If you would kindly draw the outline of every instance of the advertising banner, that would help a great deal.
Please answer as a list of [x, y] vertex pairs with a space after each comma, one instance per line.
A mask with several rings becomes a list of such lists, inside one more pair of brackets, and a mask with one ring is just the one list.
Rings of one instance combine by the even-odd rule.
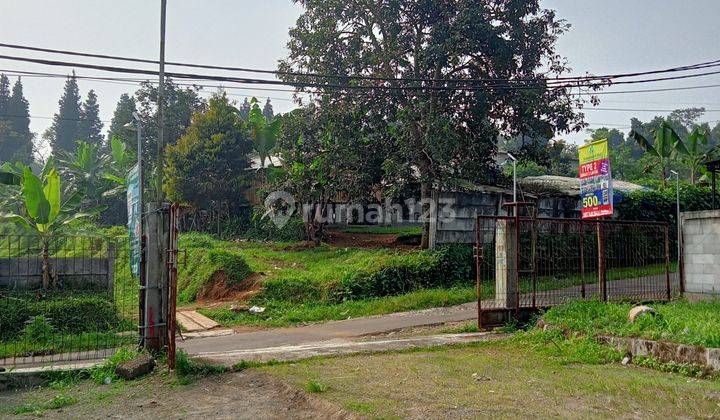
[[127, 199], [128, 221], [128, 228], [130, 243], [130, 254], [129, 258], [132, 275], [138, 277], [140, 276], [141, 246], [141, 234], [142, 230], [141, 225], [142, 221], [141, 212], [140, 174], [138, 165], [135, 165], [129, 172], [127, 176]]
[[613, 215], [613, 200], [612, 181], [609, 156], [608, 142], [606, 139], [593, 142], [579, 147], [579, 166], [580, 194], [582, 202], [581, 215], [583, 219], [589, 219]]

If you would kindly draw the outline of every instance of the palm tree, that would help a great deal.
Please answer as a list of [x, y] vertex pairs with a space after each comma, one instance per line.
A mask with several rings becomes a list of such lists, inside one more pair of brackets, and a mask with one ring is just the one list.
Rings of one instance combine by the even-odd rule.
[[679, 136], [667, 122], [663, 121], [657, 129], [653, 129], [653, 137], [654, 139], [652, 144], [641, 134], [634, 130], [631, 130], [629, 137], [633, 139], [648, 153], [657, 159], [662, 171], [662, 186], [666, 185], [667, 170], [670, 159], [675, 155], [677, 145], [682, 142]]
[[677, 151], [683, 156], [683, 160], [688, 166], [690, 170], [690, 178], [693, 185], [696, 183], [696, 176], [702, 167], [703, 163], [711, 159], [716, 149], [707, 150], [704, 146], [708, 145], [708, 136], [706, 130], [700, 131], [699, 127], [695, 127], [690, 134], [685, 142], [681, 141], [676, 144]]

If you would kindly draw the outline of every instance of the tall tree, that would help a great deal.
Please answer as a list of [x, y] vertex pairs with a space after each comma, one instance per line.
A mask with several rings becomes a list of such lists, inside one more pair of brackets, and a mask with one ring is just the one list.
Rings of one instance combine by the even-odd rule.
[[[337, 85], [364, 85], [371, 88], [358, 93], [356, 89], [335, 89], [326, 92], [331, 107], [346, 104], [360, 111], [367, 126], [375, 125], [375, 131], [386, 135], [375, 140], [389, 145], [386, 168], [400, 169], [395, 173], [387, 173], [388, 177], [395, 178], [406, 175], [410, 166], [419, 176], [422, 199], [429, 199], [432, 188], [451, 184], [454, 180], [491, 181], [495, 175], [493, 157], [498, 134], [526, 135], [530, 138], [552, 138], [555, 133], [583, 129], [583, 116], [573, 109], [579, 105], [567, 89], [548, 89], [541, 82], [531, 89], [476, 89], [437, 90], [433, 88], [467, 85], [442, 79], [539, 79], [552, 78], [567, 71], [564, 58], [555, 52], [556, 39], [569, 27], [564, 21], [556, 19], [554, 11], [540, 8], [539, 0], [516, 1], [420, 0], [373, 2], [354, 0], [294, 0], [306, 9], [290, 32], [289, 57], [280, 62], [279, 69], [287, 73], [282, 78], [290, 82], [330, 83]], [[338, 75], [331, 80], [296, 73], [314, 73]], [[347, 79], [355, 75], [369, 76], [385, 80], [364, 81]], [[426, 222], [422, 244], [427, 246], [428, 226]], [[399, 77], [415, 81], [397, 81]], [[407, 90], [381, 88], [413, 88]]]
[[103, 138], [102, 134], [103, 124], [100, 120], [99, 115], [99, 105], [94, 90], [90, 90], [85, 101], [82, 105], [80, 115], [80, 120], [78, 126], [78, 139], [89, 143], [90, 144], [99, 146], [102, 145]]
[[81, 114], [81, 99], [74, 71], [68, 78], [65, 84], [63, 93], [59, 101], [59, 112], [54, 115], [53, 123], [43, 135], [49, 142], [54, 153], [63, 151], [72, 153], [75, 150], [79, 132], [78, 133]]
[[0, 73], [0, 120], [5, 119], [7, 112], [7, 104], [9, 100], [10, 96], [10, 82], [8, 77], [4, 74]]
[[174, 144], [167, 147], [166, 158], [167, 162], [164, 189], [170, 199], [186, 203], [196, 208], [204, 209], [225, 202], [232, 206], [240, 204], [244, 184], [242, 180], [249, 165], [249, 156], [252, 146], [244, 121], [239, 117], [237, 109], [232, 106], [224, 92], [217, 94], [210, 99], [208, 111], [201, 113], [196, 113], [186, 133]]
[[120, 97], [113, 115], [109, 129], [107, 143], [109, 145], [112, 138], [118, 138], [131, 150], [135, 150], [136, 146], [136, 134], [134, 130], [126, 128], [126, 124], [134, 122], [133, 114], [136, 110], [136, 104], [134, 98], [124, 92]]
[[[28, 165], [33, 161], [33, 141], [34, 135], [30, 130], [29, 105], [28, 100], [24, 97], [22, 81], [19, 77], [13, 86], [12, 93], [7, 103], [6, 109], [8, 115], [7, 119], [12, 138], [13, 155], [9, 160], [18, 161]], [[1, 156], [0, 153], [0, 160], [3, 160]]]
[[274, 112], [273, 107], [271, 103], [271, 100], [268, 98], [263, 108], [262, 113], [267, 121], [268, 122], [272, 122], [274, 119]]

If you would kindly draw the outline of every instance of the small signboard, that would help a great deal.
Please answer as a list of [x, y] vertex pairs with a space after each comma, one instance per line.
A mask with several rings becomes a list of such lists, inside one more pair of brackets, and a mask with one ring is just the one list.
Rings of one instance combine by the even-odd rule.
[[579, 147], [579, 164], [580, 194], [582, 202], [581, 217], [587, 219], [609, 216], [613, 215], [613, 200], [612, 181], [609, 156], [608, 142], [606, 139], [593, 142]]
[[139, 165], [135, 165], [129, 172], [127, 178], [127, 199], [128, 221], [128, 227], [130, 243], [130, 266], [133, 277], [140, 277], [141, 248], [142, 224], [141, 210], [140, 175]]

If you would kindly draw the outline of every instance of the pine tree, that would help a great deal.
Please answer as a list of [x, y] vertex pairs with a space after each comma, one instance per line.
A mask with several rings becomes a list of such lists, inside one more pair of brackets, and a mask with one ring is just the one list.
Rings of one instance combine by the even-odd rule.
[[51, 126], [45, 133], [43, 137], [49, 140], [54, 154], [61, 151], [74, 152], [78, 138], [78, 131], [81, 111], [80, 96], [74, 71], [72, 76], [68, 77], [64, 89], [64, 91], [59, 101], [59, 112], [55, 115]]
[[8, 126], [11, 132], [12, 142], [11, 142], [14, 152], [10, 159], [14, 161], [20, 161], [26, 164], [30, 164], [33, 160], [33, 139], [34, 135], [30, 130], [29, 104], [23, 93], [23, 85], [19, 77], [12, 89], [12, 94], [7, 102]]
[[80, 120], [78, 126], [78, 130], [77, 139], [86, 141], [91, 144], [101, 145], [103, 138], [102, 134], [103, 124], [99, 118], [99, 105], [97, 101], [97, 96], [93, 90], [90, 90], [85, 101], [82, 105], [80, 113]]
[[111, 138], [116, 137], [120, 138], [131, 150], [135, 150], [136, 144], [136, 133], [132, 130], [125, 128], [125, 125], [134, 121], [133, 114], [137, 110], [135, 100], [131, 96], [125, 93], [121, 95], [113, 115], [108, 133], [107, 144], [109, 144]]
[[272, 105], [270, 99], [268, 98], [265, 105], [263, 109], [263, 114], [268, 122], [272, 122], [274, 118], [274, 113]]
[[0, 74], [0, 120], [2, 120], [6, 117], [7, 111], [7, 102], [9, 101], [10, 93], [10, 88], [9, 90], [10, 83], [8, 77], [4, 74]]
[[247, 120], [248, 118], [251, 107], [247, 97], [246, 97], [239, 111], [240, 116], [243, 120]]

